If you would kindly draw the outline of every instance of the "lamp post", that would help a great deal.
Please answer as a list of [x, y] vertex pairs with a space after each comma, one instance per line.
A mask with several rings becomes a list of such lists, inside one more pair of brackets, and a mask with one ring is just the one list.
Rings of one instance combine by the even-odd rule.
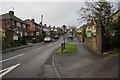
[[61, 26], [63, 27], [64, 31], [64, 50], [65, 48], [65, 33], [66, 25]]

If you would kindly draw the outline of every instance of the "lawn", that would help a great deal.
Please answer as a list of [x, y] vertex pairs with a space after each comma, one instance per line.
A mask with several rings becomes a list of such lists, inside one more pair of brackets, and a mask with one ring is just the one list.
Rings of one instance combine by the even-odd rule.
[[76, 45], [74, 44], [66, 44], [65, 47], [66, 48], [62, 51], [60, 47], [57, 51], [57, 53], [67, 53], [72, 52], [76, 52], [77, 48], [76, 50]]

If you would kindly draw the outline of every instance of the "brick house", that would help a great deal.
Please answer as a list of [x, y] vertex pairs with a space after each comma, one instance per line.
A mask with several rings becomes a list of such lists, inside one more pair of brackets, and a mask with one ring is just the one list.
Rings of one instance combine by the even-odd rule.
[[41, 25], [36, 23], [34, 19], [30, 19], [32, 20], [28, 19], [24, 21], [30, 25], [29, 32], [30, 30], [29, 35], [33, 36], [38, 35], [40, 35], [42, 32], [42, 26]]
[[0, 15], [1, 16], [0, 20], [0, 24], [1, 22], [2, 24], [0, 27], [4, 30], [6, 31], [7, 30], [11, 31], [11, 33], [12, 31], [14, 36], [16, 34], [21, 37], [23, 36], [27, 36], [28, 34], [29, 27], [30, 25], [26, 23], [22, 20], [19, 18], [15, 16], [13, 11], [9, 11], [9, 13], [4, 14]]
[[43, 25], [42, 30], [48, 35], [50, 35], [50, 31], [49, 26], [48, 28], [46, 24], [44, 24], [44, 27]]

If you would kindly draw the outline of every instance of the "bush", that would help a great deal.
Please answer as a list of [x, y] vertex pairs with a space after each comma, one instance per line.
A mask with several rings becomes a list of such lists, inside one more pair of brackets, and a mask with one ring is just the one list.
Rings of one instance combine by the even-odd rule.
[[25, 37], [23, 37], [19, 39], [19, 43], [17, 44], [26, 45], [27, 43]]

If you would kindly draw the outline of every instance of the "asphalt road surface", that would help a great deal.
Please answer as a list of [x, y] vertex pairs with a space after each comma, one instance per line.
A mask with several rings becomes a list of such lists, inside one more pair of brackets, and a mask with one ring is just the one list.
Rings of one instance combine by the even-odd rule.
[[38, 43], [34, 46], [22, 49], [20, 49], [18, 50], [5, 53], [3, 53], [2, 57], [2, 61], [0, 61], [0, 65], [2, 65], [2, 70], [0, 70], [0, 77], [5, 78], [41, 78], [41, 77], [43, 70], [43, 66], [47, 60], [53, 52], [55, 50], [59, 47], [60, 47], [61, 43], [63, 40], [62, 38], [58, 40], [54, 40], [53, 42], [45, 43], [44, 42]]

